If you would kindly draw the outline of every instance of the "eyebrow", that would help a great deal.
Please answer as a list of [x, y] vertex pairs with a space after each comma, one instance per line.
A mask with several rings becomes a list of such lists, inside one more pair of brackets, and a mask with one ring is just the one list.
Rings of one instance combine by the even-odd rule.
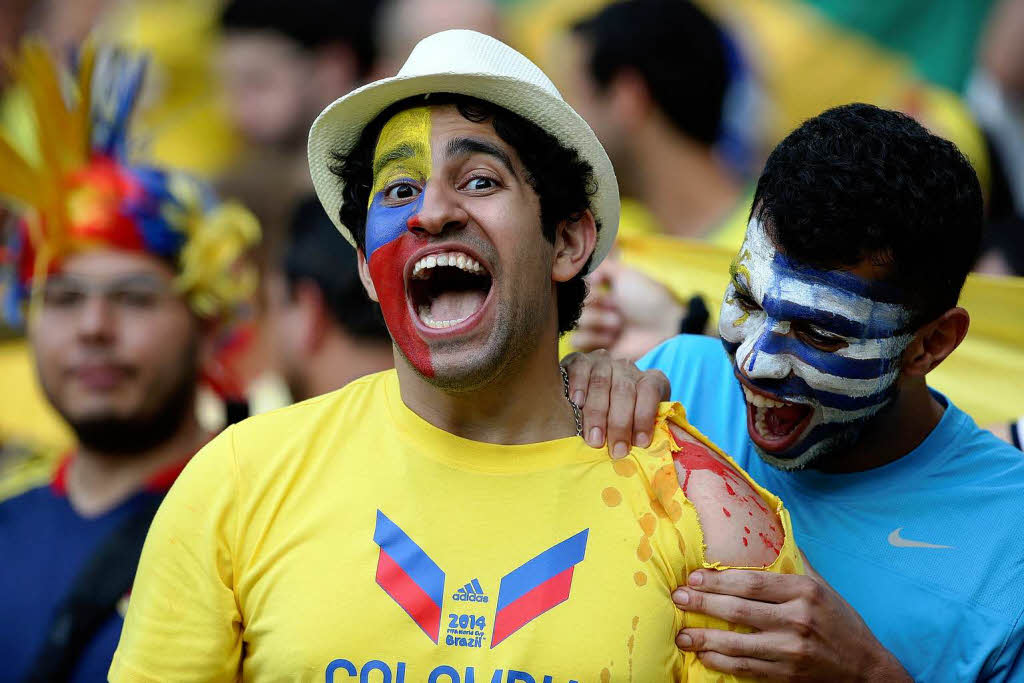
[[394, 162], [409, 159], [423, 152], [423, 147], [419, 145], [413, 145], [408, 143], [404, 143], [389, 150], [389, 151], [377, 158], [373, 166], [373, 175], [377, 176], [385, 167]]
[[[160, 288], [165, 286], [164, 281], [156, 275], [145, 273], [135, 273], [112, 279], [102, 284], [105, 289], [142, 285]], [[53, 274], [47, 278], [46, 283], [61, 286], [80, 286], [90, 284], [90, 279], [68, 274]]]
[[449, 158], [482, 154], [496, 158], [514, 178], [519, 176], [513, 167], [511, 159], [507, 152], [500, 147], [488, 141], [477, 138], [463, 137], [455, 137], [447, 142], [446, 155]]

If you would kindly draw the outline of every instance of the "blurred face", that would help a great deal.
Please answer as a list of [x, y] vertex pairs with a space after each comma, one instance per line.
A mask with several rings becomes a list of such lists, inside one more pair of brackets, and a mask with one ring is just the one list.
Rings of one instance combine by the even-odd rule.
[[798, 469], [826, 454], [834, 458], [855, 441], [866, 423], [895, 398], [902, 354], [914, 336], [908, 328], [909, 315], [888, 285], [877, 279], [869, 262], [850, 271], [821, 271], [792, 261], [775, 248], [762, 226], [755, 220], [749, 224], [745, 241], [731, 268], [732, 278], [721, 309], [719, 332], [732, 359], [747, 402], [749, 436], [764, 460], [783, 469]]
[[300, 400], [310, 397], [307, 380], [304, 371], [307, 345], [305, 340], [308, 335], [308, 312], [303, 310], [293, 299], [285, 275], [279, 272], [273, 272], [266, 279], [266, 322], [273, 359], [275, 367], [287, 384], [293, 399]]
[[266, 145], [290, 145], [303, 139], [310, 123], [308, 112], [308, 85], [310, 81], [311, 61], [299, 48], [283, 37], [268, 33], [255, 32], [249, 33], [228, 33], [222, 43], [219, 66], [231, 118], [243, 135], [255, 144]]
[[500, 139], [489, 122], [469, 122], [452, 106], [414, 108], [396, 114], [383, 128], [375, 149], [373, 185], [366, 226], [366, 264], [388, 328], [403, 356], [419, 374], [439, 386], [469, 388], [491, 379], [516, 358], [528, 353], [545, 333], [544, 325], [557, 326], [552, 271], [554, 247], [542, 235], [538, 197], [530, 186], [515, 150]]
[[589, 65], [590, 48], [586, 41], [574, 34], [570, 33], [559, 37], [556, 52], [558, 56], [557, 64], [552, 65], [559, 87], [568, 103], [586, 120], [600, 140], [617, 169], [627, 162], [625, 134], [613, 111], [609, 95], [601, 90], [591, 77]]
[[72, 256], [45, 282], [39, 314], [30, 320], [29, 334], [42, 387], [55, 408], [68, 421], [84, 445], [108, 452], [140, 452], [172, 436], [192, 409], [197, 379], [199, 325], [182, 298], [172, 291], [173, 271], [151, 256], [112, 250], [99, 249]]

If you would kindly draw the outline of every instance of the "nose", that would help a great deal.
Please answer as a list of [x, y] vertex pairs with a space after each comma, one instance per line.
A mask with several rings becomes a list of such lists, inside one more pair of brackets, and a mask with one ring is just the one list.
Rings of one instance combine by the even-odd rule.
[[87, 297], [81, 306], [77, 320], [77, 332], [79, 339], [87, 343], [100, 344], [109, 342], [114, 336], [115, 314], [112, 303], [104, 296], [95, 294]]
[[762, 379], [782, 379], [788, 376], [792, 369], [788, 356], [769, 353], [764, 350], [767, 342], [773, 334], [785, 334], [788, 324], [767, 317], [755, 334], [745, 340], [737, 351], [737, 358], [742, 360], [737, 364], [741, 372], [747, 377], [753, 380]]
[[414, 213], [407, 221], [407, 228], [415, 234], [422, 236], [435, 236], [464, 227], [468, 221], [468, 215], [459, 201], [458, 194], [440, 182], [428, 182], [425, 187], [418, 212]]

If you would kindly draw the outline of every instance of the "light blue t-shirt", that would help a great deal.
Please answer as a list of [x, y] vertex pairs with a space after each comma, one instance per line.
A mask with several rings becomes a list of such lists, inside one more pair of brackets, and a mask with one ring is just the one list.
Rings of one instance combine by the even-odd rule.
[[934, 396], [947, 407], [939, 423], [920, 445], [901, 459], [879, 468], [852, 474], [826, 474], [814, 470], [782, 472], [761, 461], [747, 435], [745, 403], [728, 356], [717, 339], [684, 335], [667, 341], [637, 362], [641, 369], [658, 368], [666, 374], [672, 385], [672, 399], [685, 405], [690, 422], [726, 451], [761, 484], [782, 498], [791, 512], [795, 538], [815, 569], [857, 610], [874, 633], [916, 680], [929, 682], [1024, 681], [1024, 454], [977, 426], [971, 418], [938, 393]]

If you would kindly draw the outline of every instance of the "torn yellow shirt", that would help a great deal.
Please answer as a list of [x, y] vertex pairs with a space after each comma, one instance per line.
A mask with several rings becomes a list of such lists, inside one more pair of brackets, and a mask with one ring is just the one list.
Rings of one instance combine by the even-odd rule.
[[[669, 596], [691, 570], [705, 565], [697, 513], [680, 491], [672, 457], [676, 445], [664, 423], [669, 418], [688, 428], [681, 407], [665, 404], [653, 446], [615, 462], [576, 436], [538, 444], [502, 446], [465, 440], [433, 427], [404, 406], [394, 370], [360, 379], [340, 391], [237, 424], [199, 453], [181, 475], [156, 517], [146, 543], [111, 676], [111, 681], [326, 680], [561, 683], [569, 681], [732, 681], [677, 650], [673, 638], [684, 622]], [[787, 537], [772, 571], [801, 570], [787, 514], [776, 497], [758, 490], [780, 516]]]

